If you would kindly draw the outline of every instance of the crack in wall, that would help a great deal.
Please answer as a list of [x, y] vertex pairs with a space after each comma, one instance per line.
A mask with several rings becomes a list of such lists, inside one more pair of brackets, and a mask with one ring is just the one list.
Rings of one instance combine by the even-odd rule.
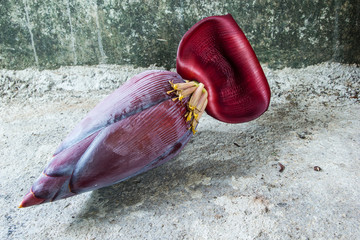
[[94, 6], [96, 26], [97, 28], [97, 36], [99, 49], [101, 58], [100, 61], [101, 64], [105, 64], [107, 61], [107, 57], [103, 48], [101, 32], [101, 28], [99, 20], [98, 11], [98, 6], [95, 2]]
[[76, 46], [76, 38], [75, 38], [72, 24], [71, 15], [70, 5], [69, 0], [66, 0], [67, 8], [67, 12], [69, 20], [71, 39], [71, 45], [73, 53], [73, 57], [74, 65], [77, 65], [77, 61]]
[[333, 54], [332, 59], [336, 61], [338, 60], [340, 55], [339, 50], [340, 43], [339, 36], [339, 18], [340, 4], [338, 1], [334, 1], [335, 13], [334, 27], [333, 38]]
[[31, 40], [31, 43], [34, 55], [36, 66], [39, 67], [39, 63], [36, 49], [35, 45], [34, 38], [32, 31], [32, 26], [31, 26], [29, 14], [27, 0], [23, 0], [25, 13], [26, 21], [27, 28], [28, 28]]

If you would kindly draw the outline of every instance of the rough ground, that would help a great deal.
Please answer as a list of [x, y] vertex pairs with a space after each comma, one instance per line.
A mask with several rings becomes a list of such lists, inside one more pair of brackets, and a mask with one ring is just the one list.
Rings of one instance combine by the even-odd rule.
[[[360, 82], [360, 68], [356, 66], [342, 65], [335, 63], [324, 63], [302, 69], [265, 70], [273, 93], [270, 108], [263, 116], [252, 122], [236, 125], [221, 123], [208, 116], [204, 117], [195, 136], [177, 158], [158, 168], [119, 184], [63, 200], [30, 208], [18, 209], [18, 205], [32, 183], [40, 173], [59, 143], [82, 117], [99, 101], [128, 78], [144, 70], [108, 65], [101, 65], [93, 67], [66, 67], [50, 71], [39, 71], [31, 69], [20, 71], [0, 70], [0, 113], [0, 202], [1, 208], [0, 239], [360, 239], [360, 106], [359, 102]], [[281, 173], [279, 162], [286, 168]], [[314, 166], [319, 166], [322, 171], [314, 171]]]

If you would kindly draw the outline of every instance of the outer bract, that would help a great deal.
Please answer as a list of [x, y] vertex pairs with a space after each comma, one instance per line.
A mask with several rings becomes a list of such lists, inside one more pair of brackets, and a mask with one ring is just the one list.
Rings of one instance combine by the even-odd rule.
[[249, 121], [258, 117], [267, 110], [270, 100], [270, 89], [265, 76], [257, 58], [252, 48], [244, 34], [231, 15], [207, 17], [194, 25], [184, 36], [179, 45], [177, 56], [177, 71], [184, 79], [195, 80], [204, 84], [209, 94], [208, 98], [207, 113], [218, 120], [231, 123], [239, 123]]
[[169, 81], [176, 83], [185, 82], [177, 73], [164, 71], [149, 71], [137, 75], [98, 104], [75, 128], [60, 146], [43, 172], [33, 185], [31, 189], [22, 202], [20, 207], [25, 207], [69, 197], [79, 193], [96, 189], [116, 183], [160, 165], [175, 156], [189, 140], [192, 135], [189, 124], [185, 119], [187, 98], [182, 101], [173, 101], [167, 92], [172, 90]]

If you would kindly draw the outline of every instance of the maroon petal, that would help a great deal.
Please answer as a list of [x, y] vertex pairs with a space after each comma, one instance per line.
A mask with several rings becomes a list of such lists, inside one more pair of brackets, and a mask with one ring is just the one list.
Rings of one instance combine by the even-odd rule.
[[72, 131], [61, 144], [55, 152], [55, 155], [81, 141], [98, 131], [114, 123], [155, 105], [159, 104], [161, 102], [171, 98], [166, 92], [171, 89], [168, 81], [172, 81], [175, 83], [183, 82], [182, 78], [176, 73], [167, 71], [151, 70], [150, 71], [146, 71], [135, 76], [107, 97], [92, 110], [87, 115]]
[[183, 102], [168, 100], [122, 120], [102, 130], [81, 158], [75, 167], [70, 183], [71, 192], [79, 193], [96, 189], [113, 184], [148, 170], [164, 162], [161, 160], [179, 152], [185, 144], [189, 141], [192, 134], [189, 128], [189, 124], [185, 122], [184, 116], [187, 110]]
[[263, 71], [257, 58], [252, 48], [244, 34], [230, 14], [223, 16], [216, 16], [206, 18], [194, 25], [184, 36], [179, 45], [177, 57], [177, 71], [184, 79], [200, 81], [204, 84], [209, 93], [207, 111], [208, 114], [221, 121], [231, 123], [239, 123], [249, 121], [258, 117], [267, 110], [270, 100], [270, 89]]

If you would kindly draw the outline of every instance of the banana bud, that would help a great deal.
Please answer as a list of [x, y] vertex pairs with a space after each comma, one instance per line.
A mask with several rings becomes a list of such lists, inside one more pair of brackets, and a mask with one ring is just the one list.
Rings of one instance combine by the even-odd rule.
[[[195, 24], [184, 36], [180, 42], [177, 54], [177, 73], [165, 71], [147, 71], [136, 76], [106, 98], [93, 109], [66, 138], [56, 151], [52, 159], [19, 206], [24, 207], [57, 200], [110, 185], [124, 180], [164, 163], [179, 153], [195, 132], [198, 123], [205, 110], [211, 116], [221, 121], [231, 123], [240, 123], [250, 121], [260, 116], [268, 109], [271, 93], [267, 80], [253, 49], [242, 31], [230, 14], [229, 15], [208, 17]], [[189, 79], [194, 81], [182, 80]]]
[[[199, 118], [198, 114], [194, 117], [195, 109], [202, 110], [198, 100], [193, 111], [188, 99], [199, 98], [197, 94], [198, 84], [186, 82], [176, 73], [165, 71], [147, 71], [136, 76], [122, 86], [97, 105], [75, 128], [60, 145], [50, 162], [25, 196], [19, 207], [24, 207], [53, 201], [69, 197], [77, 194], [107, 186], [120, 182], [160, 165], [172, 158], [182, 149], [192, 136]], [[188, 112], [192, 112], [192, 117], [187, 119]], [[190, 87], [193, 91], [189, 92]]]

